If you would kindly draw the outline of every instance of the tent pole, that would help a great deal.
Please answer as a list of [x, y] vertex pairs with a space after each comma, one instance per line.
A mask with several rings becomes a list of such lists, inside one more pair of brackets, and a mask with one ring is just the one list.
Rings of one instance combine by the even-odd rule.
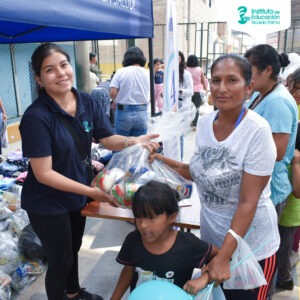
[[154, 90], [154, 80], [153, 63], [153, 39], [148, 37], [149, 58], [149, 62], [150, 80], [150, 95], [151, 111], [151, 115], [152, 117], [155, 116], [155, 107]]

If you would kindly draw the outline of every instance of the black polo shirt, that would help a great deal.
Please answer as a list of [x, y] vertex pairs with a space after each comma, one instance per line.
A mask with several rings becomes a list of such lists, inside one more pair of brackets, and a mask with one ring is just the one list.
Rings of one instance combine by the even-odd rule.
[[[84, 164], [71, 134], [62, 122], [57, 116], [57, 114], [63, 114], [69, 119], [79, 135], [85, 147], [86, 153], [89, 154], [91, 150], [92, 137], [97, 140], [113, 135], [113, 129], [107, 117], [98, 102], [92, 99], [88, 93], [80, 92], [73, 88], [72, 91], [77, 97], [77, 110], [75, 118], [71, 116], [61, 109], [53, 99], [45, 92], [34, 101], [27, 109], [24, 114], [20, 124], [20, 130], [22, 141], [22, 146], [23, 156], [29, 158], [52, 157], [52, 169], [76, 181], [86, 184], [86, 172]], [[86, 197], [79, 195], [66, 192], [60, 191], [38, 182], [35, 178], [29, 162], [28, 174], [23, 185], [21, 200], [21, 207], [29, 212], [44, 215], [57, 215], [82, 208], [86, 202]]]

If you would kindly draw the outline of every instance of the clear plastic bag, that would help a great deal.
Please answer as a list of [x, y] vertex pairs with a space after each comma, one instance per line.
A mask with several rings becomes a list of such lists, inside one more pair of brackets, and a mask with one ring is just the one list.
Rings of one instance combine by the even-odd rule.
[[16, 272], [12, 274], [12, 286], [13, 290], [19, 293], [21, 293], [21, 292], [32, 284], [32, 282], [36, 280], [37, 276], [33, 275], [27, 275], [21, 278], [22, 277], [18, 276]]
[[41, 261], [43, 260], [36, 259], [38, 260], [33, 260], [24, 262], [21, 266], [20, 264], [16, 270], [17, 275], [21, 278], [25, 277], [27, 275], [37, 275], [42, 274], [46, 269], [46, 265]]
[[214, 282], [213, 282], [209, 284], [205, 288], [198, 292], [198, 293], [194, 298], [194, 300], [226, 300], [225, 296], [220, 285], [218, 287], [214, 287]]
[[5, 205], [12, 211], [15, 211], [20, 208], [20, 198], [21, 194], [22, 186], [16, 184], [12, 184], [8, 189], [3, 191], [2, 196], [2, 200]]
[[[192, 298], [195, 300], [226, 300], [225, 296], [222, 289], [220, 285], [217, 287], [214, 286], [214, 282], [213, 282], [209, 284], [203, 289], [198, 291], [197, 295]], [[195, 279], [201, 276], [201, 269], [197, 268], [195, 268], [192, 277], [192, 279]]]
[[12, 213], [12, 211], [6, 207], [4, 203], [2, 202], [0, 202], [0, 220], [6, 220]]
[[226, 280], [223, 285], [223, 289], [242, 289], [246, 290], [249, 289], [253, 289], [261, 286], [267, 284], [266, 280], [264, 276], [263, 271], [261, 267], [255, 258], [254, 254], [245, 240], [239, 236], [233, 231], [229, 229], [229, 233], [233, 235], [238, 242], [238, 246], [233, 255], [230, 263], [231, 275], [230, 279]]
[[196, 110], [194, 105], [190, 107], [186, 106], [175, 112], [170, 111], [168, 112], [163, 112], [161, 116], [158, 116], [154, 118], [150, 118], [148, 125], [147, 134], [154, 134], [158, 133], [159, 137], [154, 141], [166, 141], [176, 136], [177, 137], [183, 135], [188, 132], [190, 128], [190, 124], [195, 116]]
[[20, 257], [16, 239], [12, 237], [10, 233], [8, 232], [1, 232], [0, 235], [0, 271], [1, 271], [9, 275], [11, 275], [15, 270], [20, 263], [21, 262], [21, 258]]
[[92, 184], [111, 194], [117, 201], [118, 205], [124, 208], [131, 208], [133, 195], [139, 187], [151, 180], [155, 180], [166, 183], [172, 188], [177, 190], [181, 199], [189, 198], [192, 192], [192, 183], [161, 162], [155, 161], [151, 164], [148, 163], [149, 151], [140, 145], [134, 145], [114, 154], [112, 158], [104, 170], [99, 173], [95, 178]]
[[8, 217], [12, 220], [11, 221], [9, 228], [9, 229], [12, 235], [15, 236], [19, 237], [21, 235], [22, 231], [29, 223], [29, 219], [27, 214], [26, 211], [20, 208]]
[[1, 271], [0, 272], [0, 300], [9, 300], [11, 296], [11, 286], [12, 278], [7, 274]]

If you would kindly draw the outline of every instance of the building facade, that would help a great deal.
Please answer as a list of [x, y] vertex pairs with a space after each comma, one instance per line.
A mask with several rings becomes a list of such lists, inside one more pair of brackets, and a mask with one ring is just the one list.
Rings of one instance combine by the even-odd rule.
[[[222, 54], [231, 52], [243, 54], [250, 47], [257, 43], [252, 37], [244, 33], [231, 30], [227, 22], [226, 12], [228, 8], [224, 6], [224, 0], [176, 0], [176, 7], [178, 49], [184, 53], [186, 57], [190, 54], [195, 54], [198, 58], [206, 76], [210, 78], [210, 67], [213, 61]], [[0, 97], [3, 101], [9, 118], [9, 123], [17, 124], [26, 109], [36, 97], [36, 93], [34, 75], [31, 70], [30, 61], [32, 53], [38, 44], [17, 44], [15, 45], [0, 45]], [[135, 40], [109, 40], [85, 42], [71, 42], [61, 43], [62, 47], [70, 54], [72, 64], [76, 74], [75, 86], [86, 91], [86, 84], [89, 80], [88, 71], [88, 51], [97, 52], [99, 65], [102, 72], [102, 81], [110, 78], [112, 73], [122, 66], [123, 56], [128, 46], [133, 45], [139, 46], [143, 51], [148, 61], [149, 39], [137, 39]], [[281, 52], [295, 52], [300, 53], [300, 0], [292, 0], [292, 18], [291, 27], [287, 30], [268, 35], [268, 42]], [[166, 1], [153, 0], [154, 31], [153, 46], [153, 57], [164, 58], [164, 45], [166, 10]], [[18, 138], [18, 131], [15, 127], [13, 134], [8, 134], [10, 143]]]

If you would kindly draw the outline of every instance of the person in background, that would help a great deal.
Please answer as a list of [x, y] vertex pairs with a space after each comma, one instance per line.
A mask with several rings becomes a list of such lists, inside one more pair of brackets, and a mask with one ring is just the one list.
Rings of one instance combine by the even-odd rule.
[[150, 82], [149, 71], [145, 69], [146, 59], [142, 51], [139, 47], [129, 47], [124, 55], [122, 64], [123, 68], [117, 70], [110, 83], [110, 95], [116, 105], [115, 120], [115, 129], [116, 133], [126, 136], [139, 136], [144, 134], [147, 132], [148, 112], [148, 106], [150, 98]]
[[[180, 109], [185, 108], [189, 109], [191, 107], [192, 103], [191, 99], [194, 92], [193, 82], [192, 75], [189, 71], [186, 70], [185, 58], [183, 53], [179, 50], [179, 91], [178, 108]], [[183, 160], [184, 150], [184, 139], [183, 134], [180, 138], [181, 148], [181, 161]]]
[[94, 89], [99, 85], [100, 81], [99, 77], [94, 73], [90, 71], [89, 73], [90, 77], [90, 83], [89, 90], [90, 92]]
[[207, 273], [196, 279], [190, 281], [194, 268], [200, 268], [209, 260], [216, 255], [217, 251], [216, 247], [199, 239], [191, 233], [175, 230], [173, 225], [176, 220], [179, 211], [178, 202], [179, 196], [177, 192], [169, 187], [167, 184], [155, 181], [150, 181], [138, 189], [133, 198], [133, 204], [132, 208], [137, 228], [138, 229], [128, 234], [116, 259], [120, 263], [124, 266], [113, 294], [110, 300], [120, 300], [128, 288], [131, 287], [131, 291], [142, 282], [157, 279], [166, 280], [183, 288], [189, 293], [195, 295], [198, 291], [206, 286], [208, 282], [208, 278]]
[[188, 71], [192, 74], [194, 89], [194, 93], [192, 97], [192, 102], [194, 103], [196, 110], [196, 114], [194, 119], [191, 124], [191, 127], [195, 127], [197, 123], [199, 115], [199, 108], [204, 101], [203, 97], [208, 90], [207, 83], [207, 81], [204, 75], [202, 70], [199, 65], [199, 61], [196, 55], [190, 55], [187, 60], [187, 71]]
[[[286, 82], [287, 87], [292, 94], [297, 104], [298, 108], [299, 117], [300, 119], [300, 68], [298, 68], [298, 69], [287, 77]], [[291, 258], [291, 266], [293, 266], [297, 263], [299, 259], [299, 255], [298, 253], [299, 249], [300, 233], [300, 228], [298, 228], [295, 233], [293, 242]], [[300, 195], [296, 197], [300, 199]], [[296, 139], [296, 143], [297, 145], [297, 141]], [[299, 143], [300, 145], [300, 140]]]
[[160, 58], [156, 58], [153, 60], [154, 76], [154, 84], [155, 102], [156, 112], [161, 112], [163, 107], [163, 88], [164, 72], [162, 66], [162, 61]]
[[299, 128], [300, 126], [298, 123], [298, 129], [296, 147], [295, 153], [290, 165], [288, 165], [289, 176], [292, 183], [293, 188], [293, 192], [289, 196], [286, 205], [283, 209], [279, 222], [279, 229], [281, 240], [279, 249], [277, 253], [278, 261], [278, 272], [277, 276], [276, 287], [285, 290], [293, 290], [294, 286], [294, 283], [291, 272], [292, 265], [291, 264], [291, 258], [293, 245], [294, 235], [300, 227], [300, 192], [299, 194], [300, 186], [300, 132]]
[[[222, 289], [227, 300], [248, 299], [258, 300], [267, 299], [266, 295], [275, 269], [276, 253], [280, 242], [275, 208], [270, 199], [270, 179], [276, 159], [276, 150], [270, 127], [266, 120], [253, 111], [246, 108], [245, 103], [246, 96], [252, 90], [252, 78], [251, 64], [243, 57], [233, 54], [221, 56], [212, 64], [210, 89], [214, 104], [218, 110], [199, 118], [197, 126], [195, 152], [189, 164], [176, 161], [157, 153], [152, 154], [150, 159], [157, 159], [161, 160], [186, 178], [193, 180], [196, 185], [201, 203], [200, 220], [200, 235], [203, 240], [215, 245], [221, 249], [202, 270], [208, 272], [210, 280], [218, 284], [230, 278], [230, 261], [238, 243], [228, 230], [230, 229], [242, 238], [248, 233], [247, 242], [261, 267], [268, 284], [251, 290], [231, 289], [233, 290]], [[267, 245], [261, 247], [267, 239]]]
[[0, 97], [0, 130], [1, 134], [0, 143], [0, 154], [2, 154], [2, 142], [3, 138], [2, 138], [6, 133], [6, 128], [5, 124], [7, 120], [7, 117], [5, 109], [3, 103], [2, 99]]
[[[281, 68], [289, 64], [288, 56], [284, 53], [280, 54], [271, 46], [266, 44], [261, 44], [253, 47], [246, 51], [245, 56], [252, 65], [253, 90], [255, 91], [251, 96], [248, 107], [256, 112], [268, 121], [271, 128], [274, 141], [276, 146], [277, 154], [275, 166], [271, 178], [271, 199], [276, 209], [279, 221], [283, 209], [289, 196], [292, 191], [292, 186], [289, 180], [287, 167], [290, 163], [293, 157], [295, 148], [295, 142], [298, 124], [298, 110], [294, 99], [278, 78]], [[275, 275], [267, 296], [271, 298], [275, 290], [276, 276]]]
[[[289, 176], [291, 179], [293, 190], [291, 194], [290, 194], [279, 221], [279, 228], [281, 239], [281, 243], [278, 252], [278, 272], [276, 286], [281, 289], [287, 290], [291, 290], [294, 288], [294, 284], [291, 273], [291, 268], [296, 264], [299, 259], [298, 249], [299, 251], [300, 227], [300, 194], [298, 189], [300, 188], [299, 166], [300, 156], [300, 137], [299, 122], [296, 140], [296, 148], [295, 153], [290, 165], [288, 166]], [[289, 75], [286, 80], [286, 87], [294, 98], [299, 110], [300, 104], [300, 68]]]
[[90, 72], [94, 73], [99, 79], [99, 83], [100, 81], [100, 77], [102, 73], [99, 68], [97, 64], [97, 57], [96, 53], [90, 52], [89, 54], [90, 68]]
[[267, 120], [271, 127], [277, 151], [277, 155], [276, 162], [271, 181], [271, 198], [276, 208], [279, 219], [283, 208], [288, 195], [292, 192], [292, 187], [288, 178], [287, 166], [290, 162], [294, 154], [296, 136], [298, 120], [298, 111], [295, 101], [284, 85], [278, 81], [278, 77], [281, 67], [287, 66], [289, 62], [286, 54], [279, 55], [275, 49], [271, 46], [266, 44], [260, 44], [246, 51], [244, 56], [248, 59], [252, 66], [253, 91], [255, 91], [251, 96], [249, 104], [249, 108], [255, 111]]
[[109, 119], [110, 119], [111, 101], [109, 93], [109, 85], [110, 81], [106, 82], [100, 82], [91, 92], [91, 96], [101, 104], [103, 110]]
[[287, 77], [286, 82], [286, 86], [289, 91], [293, 97], [297, 105], [298, 109], [298, 118], [300, 118], [300, 68], [297, 69]]
[[183, 107], [190, 107], [192, 102], [192, 96], [194, 93], [194, 88], [193, 83], [192, 74], [186, 70], [186, 66], [184, 54], [180, 51], [179, 52], [179, 97], [178, 106], [180, 110]]
[[[135, 138], [130, 138], [114, 134], [113, 129], [100, 104], [88, 94], [77, 90], [73, 86], [74, 77], [69, 55], [57, 45], [52, 43], [42, 43], [34, 52], [31, 59], [32, 66], [38, 86], [38, 97], [26, 110], [21, 120], [19, 128], [21, 135], [23, 155], [29, 158], [28, 174], [24, 183], [21, 196], [21, 207], [27, 212], [31, 225], [40, 239], [47, 258], [48, 267], [45, 279], [46, 291], [49, 300], [102, 300], [101, 296], [90, 293], [79, 285], [78, 255], [82, 242], [85, 226], [86, 218], [81, 215], [81, 209], [86, 205], [88, 197], [97, 201], [113, 204], [113, 197], [96, 187], [90, 187], [87, 165], [91, 151], [92, 139], [99, 142], [109, 150], [120, 150], [137, 143], [145, 143], [150, 151], [157, 149], [159, 145], [149, 140], [159, 135], [146, 135]], [[76, 147], [77, 143], [66, 123], [71, 125], [84, 146], [85, 160]]]

